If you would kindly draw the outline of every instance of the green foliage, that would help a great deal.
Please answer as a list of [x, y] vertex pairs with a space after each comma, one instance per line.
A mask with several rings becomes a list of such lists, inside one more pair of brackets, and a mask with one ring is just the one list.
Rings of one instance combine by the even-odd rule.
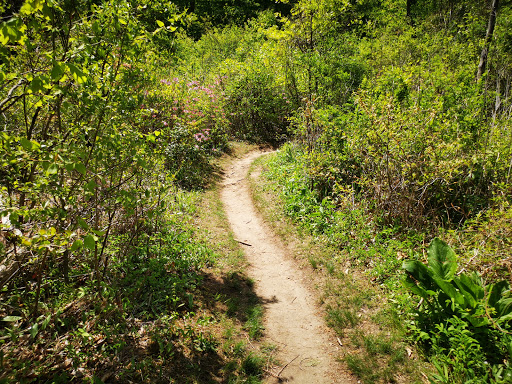
[[510, 290], [508, 282], [504, 281], [486, 285], [476, 273], [469, 275], [462, 273], [456, 274], [457, 268], [455, 253], [447, 244], [436, 238], [431, 243], [428, 250], [428, 267], [416, 260], [405, 261], [403, 267], [408, 272], [404, 284], [409, 290], [422, 298], [412, 329], [414, 337], [426, 346], [439, 373], [436, 377], [437, 381], [464, 383], [470, 380], [489, 380], [489, 382], [505, 382], [512, 373], [507, 364], [512, 339], [509, 332], [512, 316]]
[[414, 293], [421, 296], [432, 311], [431, 316], [438, 321], [445, 317], [457, 316], [468, 321], [473, 327], [480, 327], [492, 325], [507, 327], [512, 315], [510, 304], [512, 300], [509, 296], [510, 289], [506, 280], [494, 284], [484, 285], [481, 278], [476, 274], [469, 275], [463, 274], [455, 275], [457, 264], [454, 252], [447, 244], [436, 238], [431, 243], [428, 250], [428, 267], [416, 260], [409, 260], [404, 262], [403, 267], [408, 273], [408, 277], [405, 281], [406, 286]]
[[[196, 42], [185, 41], [179, 52], [184, 63], [183, 70], [202, 83], [208, 82], [216, 85], [215, 93], [221, 102], [228, 123], [223, 126], [232, 138], [277, 144], [286, 138], [288, 123], [287, 118], [293, 108], [284, 86], [284, 77], [280, 47], [275, 40], [268, 36], [270, 30], [275, 31], [276, 16], [267, 12], [261, 14], [259, 18], [252, 21], [244, 28], [231, 26], [209, 32]], [[216, 78], [211, 74], [218, 74]]]
[[227, 90], [227, 109], [233, 135], [239, 138], [259, 142], [277, 143], [283, 142], [286, 137], [288, 122], [286, 118], [290, 111], [289, 102], [284, 92], [274, 85], [275, 81], [271, 73], [264, 71], [251, 69], [251, 70], [231, 81]]

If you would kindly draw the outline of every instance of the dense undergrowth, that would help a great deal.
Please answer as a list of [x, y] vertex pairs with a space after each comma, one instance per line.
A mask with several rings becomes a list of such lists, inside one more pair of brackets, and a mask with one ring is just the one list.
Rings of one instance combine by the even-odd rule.
[[[321, 236], [336, 250], [331, 267], [350, 261], [364, 269], [373, 281], [389, 290], [402, 320], [411, 324], [409, 336], [438, 370], [433, 382], [505, 382], [510, 354], [509, 319], [495, 320], [495, 313], [504, 310], [488, 304], [497, 283], [505, 300], [509, 289], [499, 281], [510, 280], [512, 132], [511, 127], [511, 2], [403, 0], [322, 0], [273, 3], [187, 2], [76, 1], [30, 0], [22, 4], [1, 2], [0, 55], [1, 252], [0, 279], [0, 364], [4, 381], [98, 380], [168, 380], [173, 365], [179, 377], [197, 381], [254, 380], [262, 373], [258, 358], [243, 345], [220, 348], [221, 341], [208, 331], [219, 325], [210, 312], [240, 313], [227, 305], [201, 315], [196, 298], [207, 286], [204, 272], [216, 262], [211, 247], [199, 242], [190, 222], [196, 194], [211, 184], [219, 154], [228, 151], [231, 139], [278, 145], [290, 140], [273, 162], [269, 174], [281, 185], [286, 213], [313, 234]], [[450, 274], [435, 286], [405, 292], [402, 285], [404, 259], [425, 261], [426, 248], [436, 236], [446, 241], [458, 255], [458, 277], [471, 276], [476, 304], [469, 305], [461, 298], [464, 290]], [[448, 299], [453, 310], [440, 317], [427, 303], [444, 305]], [[475, 325], [466, 312], [477, 311], [487, 324]], [[244, 285], [237, 275], [228, 275], [225, 280]], [[215, 371], [231, 357], [230, 369]], [[367, 383], [387, 379], [367, 376]], [[354, 360], [352, 365], [357, 372], [362, 362]], [[195, 368], [204, 357], [204, 368]], [[455, 346], [465, 345], [464, 354]]]
[[[251, 340], [260, 336], [261, 311], [247, 279], [237, 270], [211, 268], [229, 252], [217, 255], [207, 241], [198, 240], [201, 232], [193, 223], [201, 199], [196, 191], [206, 187], [216, 172], [215, 159], [228, 149], [229, 127], [222, 74], [202, 81], [178, 66], [171, 53], [184, 15], [151, 1], [133, 4], [125, 1], [83, 2], [32, 1], [17, 5], [1, 3], [1, 11], [9, 10], [0, 30], [1, 124], [1, 189], [0, 201], [2, 222], [0, 284], [0, 381], [5, 382], [255, 382], [262, 374], [263, 365], [268, 362], [258, 350], [248, 346], [243, 334]], [[146, 19], [148, 8], [160, 19]]]

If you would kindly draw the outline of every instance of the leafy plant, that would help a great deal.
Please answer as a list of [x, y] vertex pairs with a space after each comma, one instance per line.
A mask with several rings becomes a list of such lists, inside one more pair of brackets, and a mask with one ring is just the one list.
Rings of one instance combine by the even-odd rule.
[[462, 273], [456, 276], [457, 266], [455, 254], [451, 248], [443, 241], [436, 238], [431, 243], [428, 249], [428, 265], [426, 266], [418, 260], [408, 260], [403, 263], [403, 267], [408, 273], [405, 283], [410, 290], [424, 299], [425, 304], [429, 307], [433, 315], [440, 318], [447, 316], [457, 315], [466, 320], [474, 327], [481, 327], [490, 325], [507, 327], [509, 322], [512, 318], [512, 299], [508, 282], [504, 281], [493, 284], [485, 285], [480, 277], [475, 273], [468, 275]]
[[[459, 382], [465, 382], [470, 379], [487, 377], [498, 382], [512, 374], [507, 362], [509, 357], [512, 339], [509, 331], [512, 318], [512, 299], [509, 284], [505, 281], [485, 285], [481, 277], [475, 273], [468, 275], [461, 272], [457, 274], [457, 264], [455, 252], [444, 242], [436, 237], [431, 243], [428, 249], [428, 266], [417, 260], [407, 260], [402, 264], [407, 273], [404, 284], [412, 293], [421, 297], [412, 329], [414, 335], [429, 351], [441, 377]], [[488, 365], [482, 364], [486, 360]], [[498, 371], [502, 373], [493, 374]]]

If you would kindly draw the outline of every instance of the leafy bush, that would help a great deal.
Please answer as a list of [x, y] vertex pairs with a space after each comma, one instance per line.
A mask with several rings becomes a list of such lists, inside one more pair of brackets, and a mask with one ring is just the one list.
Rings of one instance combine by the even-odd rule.
[[231, 132], [235, 137], [258, 142], [268, 142], [274, 144], [282, 142], [286, 139], [288, 123], [287, 117], [290, 112], [289, 102], [283, 89], [275, 85], [274, 77], [271, 72], [251, 68], [248, 72], [237, 76], [230, 83], [227, 89], [227, 105], [228, 117], [231, 123]]

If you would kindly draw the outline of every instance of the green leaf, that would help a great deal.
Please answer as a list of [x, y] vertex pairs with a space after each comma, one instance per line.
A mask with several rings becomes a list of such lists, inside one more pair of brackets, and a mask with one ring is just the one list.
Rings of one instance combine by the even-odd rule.
[[20, 10], [20, 13], [24, 15], [29, 15], [39, 10], [39, 11], [43, 9], [43, 1], [41, 0], [26, 0]]
[[81, 218], [77, 218], [79, 219], [77, 220], [79, 225], [82, 229], [87, 230], [89, 229], [89, 226], [85, 220]]
[[39, 328], [39, 327], [38, 323], [34, 323], [30, 329], [30, 331], [29, 331], [32, 338], [35, 338], [37, 335]]
[[489, 293], [487, 301], [489, 307], [490, 306], [496, 308], [497, 304], [502, 298], [504, 294], [510, 290], [509, 282], [505, 281], [501, 281], [497, 283], [489, 285], [487, 288]]
[[64, 65], [58, 62], [54, 61], [53, 62], [53, 66], [51, 72], [51, 78], [53, 81], [57, 81], [61, 79], [64, 75], [65, 73], [65, 69]]
[[70, 70], [71, 73], [73, 78], [78, 84], [82, 84], [86, 82], [87, 81], [87, 77], [85, 73], [75, 65], [71, 63], [66, 64]]
[[36, 93], [44, 92], [45, 88], [45, 85], [41, 77], [40, 76], [36, 76], [38, 77], [33, 78], [29, 85], [29, 89], [31, 93], [38, 94]]
[[58, 173], [58, 167], [56, 163], [51, 163], [46, 171], [47, 175], [56, 174]]
[[23, 148], [28, 151], [32, 150], [33, 146], [31, 141], [24, 137], [23, 136], [20, 140], [20, 143]]
[[41, 325], [41, 329], [44, 330], [46, 329], [50, 322], [52, 317], [51, 313], [50, 315], [48, 315], [42, 323]]
[[161, 21], [160, 20], [156, 20], [157, 25], [161, 28], [164, 27], [165, 24]]
[[428, 291], [424, 289], [424, 288], [420, 286], [409, 276], [407, 276], [403, 281], [403, 285], [413, 293], [420, 296], [421, 297], [426, 300], [428, 299]]
[[498, 301], [496, 305], [496, 309], [498, 313], [498, 317], [503, 321], [503, 319], [512, 317], [512, 298], [508, 297], [504, 297]]
[[97, 187], [97, 183], [94, 180], [90, 180], [85, 186], [85, 190], [86, 190], [92, 193], [95, 189]]
[[99, 236], [103, 236], [105, 233], [105, 231], [101, 230], [96, 230], [94, 229], [92, 230], [95, 235]]
[[4, 32], [4, 28], [1, 28], [0, 31], [0, 44], [5, 45], [7, 45], [9, 42], [9, 36], [5, 33]]
[[476, 307], [477, 303], [481, 301], [484, 297], [485, 292], [484, 291], [481, 280], [478, 275], [474, 274], [470, 277], [464, 274], [459, 277], [454, 278], [454, 281], [472, 307]]
[[98, 237], [88, 234], [90, 235], [85, 236], [83, 243], [86, 248], [90, 250], [94, 250], [97, 238]]
[[429, 268], [433, 273], [433, 275], [441, 279], [448, 281], [452, 280], [456, 272], [457, 268], [456, 256], [452, 249], [443, 241], [437, 238], [435, 238], [431, 243], [428, 249], [428, 260]]
[[84, 164], [80, 163], [76, 163], [75, 165], [75, 169], [80, 173], [83, 175], [87, 174], [86, 173], [86, 168]]
[[73, 252], [79, 249], [83, 246], [83, 241], [79, 239], [77, 240], [75, 240], [72, 245], [70, 250]]
[[3, 318], [2, 317], [2, 321], [9, 322], [14, 322], [18, 321], [22, 319], [22, 317], [18, 316], [7, 316]]
[[433, 283], [432, 277], [430, 276], [430, 272], [424, 264], [417, 260], [407, 260], [403, 262], [403, 267], [411, 276], [422, 284], [427, 290], [431, 290], [434, 288]]
[[466, 309], [466, 303], [464, 297], [453, 285], [450, 281], [447, 281], [436, 276], [432, 276], [433, 280], [444, 293], [455, 303]]

